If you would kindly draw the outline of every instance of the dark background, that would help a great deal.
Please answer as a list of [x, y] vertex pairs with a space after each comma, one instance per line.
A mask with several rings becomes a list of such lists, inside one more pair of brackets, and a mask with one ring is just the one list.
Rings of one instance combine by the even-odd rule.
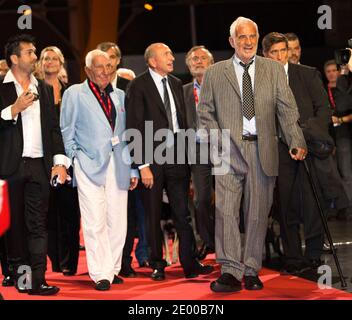
[[[181, 58], [192, 46], [190, 15], [190, 4], [194, 4], [195, 14], [197, 44], [203, 44], [215, 53], [215, 59], [229, 57], [233, 54], [228, 42], [229, 26], [240, 15], [253, 19], [258, 25], [261, 37], [272, 31], [284, 32], [295, 32], [300, 37], [302, 49], [302, 63], [314, 66], [320, 69], [325, 61], [332, 58], [335, 49], [346, 47], [348, 38], [352, 37], [352, 0], [316, 1], [293, 0], [289, 1], [245, 0], [196, 0], [154, 1], [154, 11], [143, 10], [143, 0], [120, 0], [119, 36], [116, 40], [122, 50], [124, 57], [124, 66], [133, 68], [134, 62], [129, 57], [143, 54], [146, 47], [153, 42], [165, 42]], [[0, 0], [0, 57], [3, 57], [3, 48], [8, 37], [21, 31], [17, 28], [17, 21], [20, 16], [17, 12], [19, 5], [24, 4], [31, 5], [33, 12], [33, 29], [28, 32], [36, 36], [38, 51], [49, 45], [56, 45], [61, 48], [68, 63], [68, 67], [72, 82], [79, 81], [80, 67], [74, 47], [70, 39], [70, 28], [74, 27], [70, 21], [69, 16], [71, 10], [75, 10], [70, 0], [37, 0], [31, 1], [9, 0]], [[322, 15], [317, 13], [318, 7], [323, 4], [331, 5], [333, 19], [332, 30], [320, 30], [317, 25], [318, 18]], [[174, 72], [186, 80], [186, 68], [180, 64]], [[104, 6], [104, 0], [100, 2]]]

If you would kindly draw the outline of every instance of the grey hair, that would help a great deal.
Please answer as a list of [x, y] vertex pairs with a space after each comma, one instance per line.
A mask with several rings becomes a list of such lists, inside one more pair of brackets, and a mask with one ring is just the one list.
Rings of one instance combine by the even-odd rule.
[[146, 48], [144, 55], [144, 58], [147, 65], [149, 65], [149, 59], [153, 57], [154, 57], [155, 53], [153, 49], [153, 46], [156, 44], [154, 43], [150, 45]]
[[214, 59], [212, 53], [203, 45], [198, 45], [193, 47], [187, 52], [185, 60], [187, 66], [189, 66], [189, 62], [191, 54], [195, 51], [200, 49], [204, 50], [209, 57], [211, 65], [212, 64], [214, 64]]
[[109, 57], [107, 53], [103, 51], [98, 49], [91, 50], [93, 51], [88, 52], [85, 58], [85, 66], [89, 68], [93, 67], [92, 66], [93, 59], [98, 56], [102, 56], [107, 58], [108, 60], [109, 58]]
[[252, 20], [248, 18], [243, 17], [239, 17], [231, 24], [230, 29], [230, 36], [236, 35], [237, 28], [241, 25], [244, 24], [248, 23], [252, 23], [255, 27], [256, 28], [256, 32], [259, 38], [259, 33], [257, 24]]
[[134, 79], [136, 76], [134, 71], [130, 69], [124, 68], [120, 68], [117, 70], [117, 74], [122, 77], [123, 74], [129, 75], [130, 77]]

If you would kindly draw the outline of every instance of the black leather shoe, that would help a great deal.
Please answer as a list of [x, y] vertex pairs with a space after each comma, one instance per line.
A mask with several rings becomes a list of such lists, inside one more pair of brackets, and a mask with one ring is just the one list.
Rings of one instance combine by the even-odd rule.
[[237, 292], [241, 290], [242, 290], [242, 283], [238, 280], [232, 275], [228, 273], [223, 273], [217, 280], [212, 282], [210, 286], [211, 290], [214, 292]]
[[133, 278], [137, 277], [137, 274], [131, 266], [132, 265], [123, 265], [119, 273], [119, 275], [125, 278]]
[[6, 276], [3, 280], [2, 282], [2, 286], [5, 287], [10, 287], [15, 285], [15, 283], [14, 279], [10, 276]]
[[260, 290], [264, 288], [263, 284], [259, 278], [258, 276], [244, 276], [245, 289], [246, 288], [248, 290]]
[[302, 273], [311, 269], [311, 267], [308, 263], [304, 261], [303, 263], [303, 261], [298, 263], [293, 263], [285, 264], [285, 265], [280, 271], [281, 274], [284, 275], [299, 275]]
[[99, 291], [105, 291], [110, 289], [110, 284], [109, 280], [103, 279], [104, 280], [99, 280], [95, 285], [95, 289]]
[[215, 250], [205, 245], [203, 245], [199, 250], [198, 254], [198, 258], [200, 261], [205, 259], [206, 258], [208, 254], [216, 252], [215, 251]]
[[122, 278], [115, 275], [114, 274], [114, 278], [112, 284], [122, 284], [124, 281]]
[[155, 281], [161, 281], [165, 280], [165, 274], [164, 270], [160, 269], [154, 269], [154, 270], [151, 276], [151, 279]]
[[185, 273], [185, 278], [195, 278], [199, 275], [204, 275], [209, 274], [214, 271], [214, 267], [210, 265], [204, 265], [200, 263], [199, 263], [195, 270], [190, 272]]
[[39, 288], [35, 289], [32, 289], [28, 290], [28, 294], [31, 295], [35, 295], [46, 296], [53, 295], [57, 294], [60, 290], [58, 287], [54, 286], [50, 286], [46, 284], [42, 284]]
[[67, 269], [63, 269], [62, 272], [64, 276], [73, 276], [77, 273], [75, 271]]

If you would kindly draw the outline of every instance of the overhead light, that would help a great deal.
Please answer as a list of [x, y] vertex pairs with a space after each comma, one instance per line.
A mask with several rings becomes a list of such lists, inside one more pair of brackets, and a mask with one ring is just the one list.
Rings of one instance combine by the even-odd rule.
[[144, 8], [149, 11], [152, 11], [154, 8], [153, 3], [152, 5], [151, 1], [146, 1], [144, 4]]
[[32, 10], [30, 9], [25, 10], [23, 11], [23, 15], [28, 16], [26, 15], [31, 15], [32, 14]]

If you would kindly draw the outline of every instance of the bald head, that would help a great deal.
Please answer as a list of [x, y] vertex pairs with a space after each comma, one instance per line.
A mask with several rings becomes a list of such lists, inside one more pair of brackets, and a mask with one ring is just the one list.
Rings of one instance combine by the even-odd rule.
[[164, 76], [173, 71], [173, 61], [175, 60], [172, 52], [168, 46], [162, 43], [154, 43], [149, 45], [145, 51], [144, 57], [147, 64], [151, 69], [158, 73], [162, 76]]
[[146, 48], [144, 55], [145, 60], [148, 66], [149, 64], [149, 59], [156, 55], [155, 54], [158, 48], [163, 48], [167, 47], [168, 49], [168, 46], [163, 43], [154, 43], [150, 45]]

